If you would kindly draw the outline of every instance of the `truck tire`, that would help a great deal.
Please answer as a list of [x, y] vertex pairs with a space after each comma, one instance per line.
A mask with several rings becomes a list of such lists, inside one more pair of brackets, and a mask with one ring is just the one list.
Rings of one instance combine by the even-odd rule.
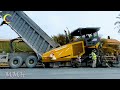
[[22, 66], [23, 62], [23, 61], [22, 57], [18, 56], [16, 56], [12, 58], [9, 60], [9, 65], [10, 67], [16, 69], [14, 68], [18, 68]]
[[38, 62], [37, 57], [33, 56], [28, 56], [26, 60], [25, 59], [25, 63], [28, 68], [32, 68], [36, 66], [37, 62]]

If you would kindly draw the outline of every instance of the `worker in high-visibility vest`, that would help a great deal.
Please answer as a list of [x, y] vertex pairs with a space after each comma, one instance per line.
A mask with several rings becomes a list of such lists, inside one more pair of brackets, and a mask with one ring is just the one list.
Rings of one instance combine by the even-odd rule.
[[92, 65], [93, 68], [96, 67], [97, 60], [97, 56], [95, 52], [97, 51], [95, 50], [93, 50], [92, 53], [91, 52], [93, 62]]

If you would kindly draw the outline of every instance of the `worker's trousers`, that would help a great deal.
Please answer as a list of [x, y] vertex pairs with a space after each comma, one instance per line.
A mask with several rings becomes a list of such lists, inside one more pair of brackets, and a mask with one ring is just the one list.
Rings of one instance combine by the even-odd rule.
[[93, 68], [96, 67], [96, 61], [98, 60], [93, 60], [92, 66]]

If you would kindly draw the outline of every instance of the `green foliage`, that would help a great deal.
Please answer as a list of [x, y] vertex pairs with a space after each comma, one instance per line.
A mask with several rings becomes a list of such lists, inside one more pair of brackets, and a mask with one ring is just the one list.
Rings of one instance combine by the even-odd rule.
[[61, 44], [59, 45], [63, 45], [67, 44], [66, 36], [66, 34], [70, 42], [74, 41], [76, 38], [77, 37], [71, 36], [69, 29], [68, 32], [67, 32], [64, 34], [60, 34], [52, 36], [52, 38], [55, 42]]
[[59, 35], [54, 36], [56, 35], [52, 36], [52, 38], [53, 40], [61, 45], [65, 45], [66, 43], [66, 38], [64, 34], [57, 34]]

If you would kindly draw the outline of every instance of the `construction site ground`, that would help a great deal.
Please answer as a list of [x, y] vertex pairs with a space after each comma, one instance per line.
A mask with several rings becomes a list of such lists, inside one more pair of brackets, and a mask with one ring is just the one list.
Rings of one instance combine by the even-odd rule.
[[0, 71], [0, 79], [120, 79], [120, 66], [116, 67], [114, 67], [108, 68], [107, 67], [101, 68], [94, 68], [86, 67], [76, 68], [68, 67], [56, 68], [58, 67], [54, 68], [30, 68], [32, 69], [26, 68], [12, 69], [6, 68], [2, 68]]

